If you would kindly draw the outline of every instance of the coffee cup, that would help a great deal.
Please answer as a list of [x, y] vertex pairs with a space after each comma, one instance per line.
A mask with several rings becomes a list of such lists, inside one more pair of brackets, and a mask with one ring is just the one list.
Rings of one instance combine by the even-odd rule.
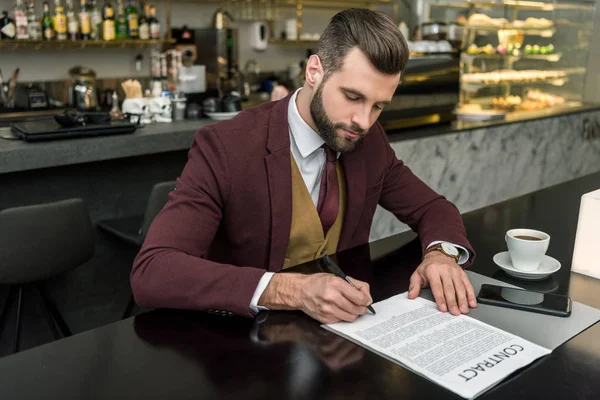
[[512, 262], [513, 267], [518, 270], [526, 272], [534, 271], [538, 269], [542, 259], [548, 248], [550, 240], [550, 236], [543, 232], [530, 229], [513, 229], [506, 232], [505, 239]]

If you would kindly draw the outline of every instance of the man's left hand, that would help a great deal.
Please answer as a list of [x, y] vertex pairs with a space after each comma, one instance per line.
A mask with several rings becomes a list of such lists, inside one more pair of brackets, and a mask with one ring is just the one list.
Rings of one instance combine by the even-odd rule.
[[421, 289], [430, 286], [432, 290], [434, 297], [440, 311], [444, 312], [448, 311], [453, 315], [467, 314], [469, 311], [469, 307], [474, 308], [478, 307], [473, 287], [468, 278], [464, 270], [456, 263], [454, 259], [438, 251], [431, 251], [425, 255], [423, 261], [417, 268], [410, 279], [410, 286], [408, 294], [408, 299], [413, 299], [417, 297]]

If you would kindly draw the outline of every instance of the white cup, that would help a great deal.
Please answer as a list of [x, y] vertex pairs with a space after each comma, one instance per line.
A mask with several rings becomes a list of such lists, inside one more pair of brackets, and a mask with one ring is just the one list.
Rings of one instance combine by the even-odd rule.
[[[528, 272], [534, 271], [538, 269], [540, 263], [548, 248], [550, 240], [550, 236], [543, 232], [530, 229], [513, 229], [506, 232], [505, 239], [512, 262], [513, 267], [518, 270]], [[523, 237], [532, 237], [540, 240], [527, 239]]]

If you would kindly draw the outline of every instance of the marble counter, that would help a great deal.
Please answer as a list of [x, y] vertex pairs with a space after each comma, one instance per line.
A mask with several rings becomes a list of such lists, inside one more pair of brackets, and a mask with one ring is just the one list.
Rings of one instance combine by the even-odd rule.
[[[582, 132], [584, 121], [600, 121], [600, 109], [516, 123], [495, 125], [439, 135], [390, 142], [397, 156], [409, 166], [413, 172], [435, 190], [448, 198], [464, 213], [517, 196], [600, 171], [600, 139], [584, 139]], [[371, 230], [371, 242], [409, 229], [388, 212], [378, 207]]]

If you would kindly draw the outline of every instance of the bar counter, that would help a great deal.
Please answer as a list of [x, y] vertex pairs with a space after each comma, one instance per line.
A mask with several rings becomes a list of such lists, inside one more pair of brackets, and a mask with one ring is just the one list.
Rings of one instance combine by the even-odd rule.
[[[202, 127], [217, 122], [209, 119], [189, 120], [167, 124], [155, 124], [140, 128], [132, 134], [103, 136], [87, 138], [77, 138], [35, 143], [27, 143], [20, 140], [12, 140], [0, 139], [0, 174], [77, 164], [178, 151], [186, 151], [190, 147], [195, 133]], [[500, 129], [504, 126], [523, 123], [543, 119], [561, 118], [570, 115], [586, 115], [600, 110], [600, 104], [585, 104], [578, 107], [522, 113], [514, 116], [509, 116], [504, 121], [476, 122], [455, 121], [435, 126], [392, 131], [388, 132], [390, 142], [395, 142], [418, 139], [434, 136], [465, 132], [480, 129]], [[10, 128], [0, 128], [5, 131]]]

